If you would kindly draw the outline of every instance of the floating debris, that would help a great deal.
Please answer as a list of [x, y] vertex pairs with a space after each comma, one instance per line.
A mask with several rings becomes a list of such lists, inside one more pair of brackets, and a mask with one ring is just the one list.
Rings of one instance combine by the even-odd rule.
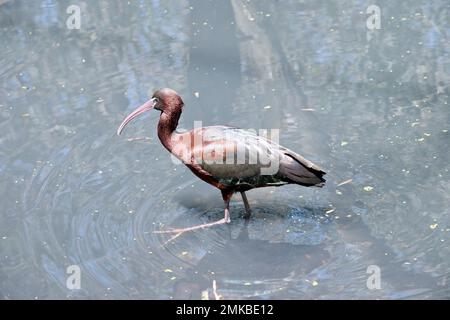
[[173, 271], [172, 270], [167, 268], [167, 269], [164, 270], [165, 273], [173, 273]]
[[311, 282], [312, 286], [317, 286], [319, 283], [315, 280], [314, 280]]
[[335, 211], [335, 208], [333, 208], [328, 210], [324, 213], [329, 214]]
[[363, 188], [365, 190], [363, 191], [370, 192], [374, 189], [372, 186], [366, 186]]
[[337, 185], [338, 187], [341, 186], [345, 185], [352, 182], [352, 179], [349, 179], [341, 182]]
[[348, 145], [348, 142], [346, 141], [341, 141], [341, 144], [339, 145], [344, 146]]
[[430, 229], [434, 230], [435, 229], [439, 226], [438, 225], [437, 223], [433, 224], [432, 224], [428, 227], [430, 227]]
[[217, 285], [216, 280], [213, 280], [213, 292], [215, 300], [221, 300], [222, 298], [222, 296], [217, 293]]
[[128, 142], [139, 141], [148, 140], [152, 140], [152, 138], [148, 137], [136, 137], [134, 138], [128, 138], [127, 140]]
[[194, 96], [197, 98], [199, 98], [199, 94], [200, 96], [199, 92], [194, 92]]
[[201, 293], [201, 300], [209, 300], [209, 295], [208, 290], [203, 290]]
[[313, 112], [316, 110], [312, 108], [304, 108], [302, 109], [300, 110], [302, 111], [309, 112]]
[[271, 109], [271, 106], [269, 105], [267, 105], [263, 108], [266, 109]]

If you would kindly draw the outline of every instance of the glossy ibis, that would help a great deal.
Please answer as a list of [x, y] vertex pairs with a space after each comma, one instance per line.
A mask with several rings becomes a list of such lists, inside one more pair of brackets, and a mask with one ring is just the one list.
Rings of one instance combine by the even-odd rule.
[[[213, 126], [197, 128], [187, 132], [177, 132], [176, 130], [184, 104], [180, 96], [172, 89], [166, 88], [155, 91], [150, 100], [138, 108], [125, 118], [117, 130], [117, 134], [120, 135], [125, 126], [133, 119], [145, 112], [154, 109], [161, 111], [158, 126], [158, 137], [165, 148], [183, 162], [196, 176], [219, 189], [225, 205], [224, 219], [187, 228], [166, 230], [158, 233], [180, 233], [230, 222], [229, 203], [232, 196], [235, 192], [240, 192], [245, 206], [245, 218], [249, 218], [251, 213], [250, 207], [245, 192], [254, 188], [273, 186], [281, 186], [287, 184], [298, 184], [304, 186], [323, 186], [325, 173], [321, 168], [294, 152], [275, 143], [269, 139], [257, 135], [251, 131], [225, 126]], [[268, 174], [263, 172], [269, 168], [275, 162], [277, 167]], [[257, 161], [250, 161], [254, 154], [258, 154]]]

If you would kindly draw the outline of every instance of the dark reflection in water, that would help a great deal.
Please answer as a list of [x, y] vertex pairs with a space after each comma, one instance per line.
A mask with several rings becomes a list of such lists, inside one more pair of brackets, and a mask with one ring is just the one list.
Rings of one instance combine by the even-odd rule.
[[[366, 9], [372, 2], [334, 1], [126, 1], [81, 2], [82, 22], [80, 31], [66, 29], [68, 1], [0, 1], [0, 132], [0, 296], [5, 299], [92, 298], [192, 298], [257, 299], [280, 298], [293, 299], [448, 298], [450, 261], [449, 168], [450, 22], [448, 1], [381, 1], [382, 30], [369, 31], [366, 27]], [[247, 223], [242, 219], [244, 209], [239, 195], [233, 197], [231, 225], [184, 235], [165, 245], [168, 237], [151, 232], [169, 227], [189, 226], [219, 218], [224, 213], [219, 193], [194, 177], [186, 168], [173, 164], [156, 137], [156, 113], [132, 124], [121, 138], [114, 136], [116, 127], [128, 112], [148, 98], [149, 91], [164, 85], [180, 91], [187, 105], [180, 126], [190, 128], [197, 119], [206, 124], [229, 124], [247, 128], [280, 129], [280, 142], [323, 166], [329, 172], [327, 186], [320, 190], [292, 186], [251, 191], [248, 196], [255, 216]], [[81, 290], [70, 290], [66, 286], [66, 267], [77, 264], [81, 270]], [[369, 290], [367, 268], [373, 264], [381, 270], [381, 289]]]
[[[231, 1], [209, 1], [193, 0], [188, 3], [194, 9], [190, 11], [191, 36], [187, 78], [190, 94], [185, 102], [189, 105], [196, 105], [185, 118], [186, 123], [191, 123], [195, 120], [203, 120], [205, 127], [209, 121], [213, 124], [222, 123], [229, 123], [232, 119], [231, 114], [223, 111], [231, 109], [241, 83], [240, 60], [234, 16]], [[204, 118], [204, 112], [210, 112], [216, 116], [212, 119]]]

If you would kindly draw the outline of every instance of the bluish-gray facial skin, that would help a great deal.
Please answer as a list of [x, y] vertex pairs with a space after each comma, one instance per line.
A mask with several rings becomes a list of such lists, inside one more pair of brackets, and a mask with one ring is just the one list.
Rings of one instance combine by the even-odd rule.
[[[213, 281], [218, 295], [226, 299], [363, 299], [448, 298], [448, 276], [450, 271], [449, 164], [449, 83], [448, 0], [380, 3], [381, 28], [369, 28], [374, 18], [368, 4], [351, 1], [303, 2], [293, 1], [263, 2], [215, 1], [164, 2], [164, 8], [151, 1], [125, 3], [115, 0], [81, 5], [80, 29], [67, 29], [67, 4], [59, 1], [44, 5], [40, 2], [0, 1], [0, 132], [0, 298], [10, 299], [93, 298], [150, 299], [214, 298]], [[133, 110], [152, 98], [153, 91], [164, 86], [176, 89], [185, 103], [179, 129], [193, 129], [195, 120], [207, 125], [229, 125], [249, 129], [280, 129], [280, 144], [296, 151], [327, 170], [327, 185], [321, 189], [291, 186], [253, 190], [247, 193], [253, 217], [245, 223], [243, 203], [238, 193], [231, 202], [231, 224], [185, 234], [165, 245], [168, 235], [156, 235], [152, 231], [207, 223], [223, 217], [223, 204], [218, 191], [196, 178], [186, 167], [174, 164], [166, 150], [161, 146], [156, 133], [158, 112], [149, 112], [129, 123], [119, 138], [115, 133], [122, 120]], [[74, 273], [80, 272], [80, 289], [73, 288]]]

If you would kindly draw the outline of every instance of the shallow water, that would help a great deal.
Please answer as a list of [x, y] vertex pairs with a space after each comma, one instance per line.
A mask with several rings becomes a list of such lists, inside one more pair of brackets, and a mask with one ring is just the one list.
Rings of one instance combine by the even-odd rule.
[[[365, 1], [130, 1], [82, 2], [81, 30], [66, 29], [68, 1], [40, 1], [0, 1], [0, 184], [0, 297], [5, 299], [94, 298], [144, 299], [213, 298], [213, 282], [222, 298], [368, 299], [449, 298], [450, 254], [449, 98], [450, 94], [450, 6], [448, 1], [381, 1], [381, 30], [366, 29], [366, 8], [373, 3]], [[247, 223], [242, 218], [244, 207], [238, 194], [231, 201], [232, 224], [184, 235], [166, 244], [169, 236], [152, 233], [165, 228], [193, 225], [222, 218], [223, 206], [219, 192], [193, 176], [187, 168], [174, 164], [156, 137], [157, 112], [132, 123], [120, 138], [114, 133], [124, 116], [147, 99], [150, 92], [165, 85], [180, 92], [186, 104], [180, 127], [191, 128], [198, 119], [205, 125], [226, 124], [255, 129], [280, 129], [280, 142], [327, 169], [327, 184], [322, 190], [292, 186], [254, 190], [247, 193], [254, 215]], [[81, 290], [69, 290], [66, 286], [67, 266], [78, 265], [81, 271]], [[372, 265], [379, 267], [381, 279], [380, 289], [368, 289], [369, 270]]]

